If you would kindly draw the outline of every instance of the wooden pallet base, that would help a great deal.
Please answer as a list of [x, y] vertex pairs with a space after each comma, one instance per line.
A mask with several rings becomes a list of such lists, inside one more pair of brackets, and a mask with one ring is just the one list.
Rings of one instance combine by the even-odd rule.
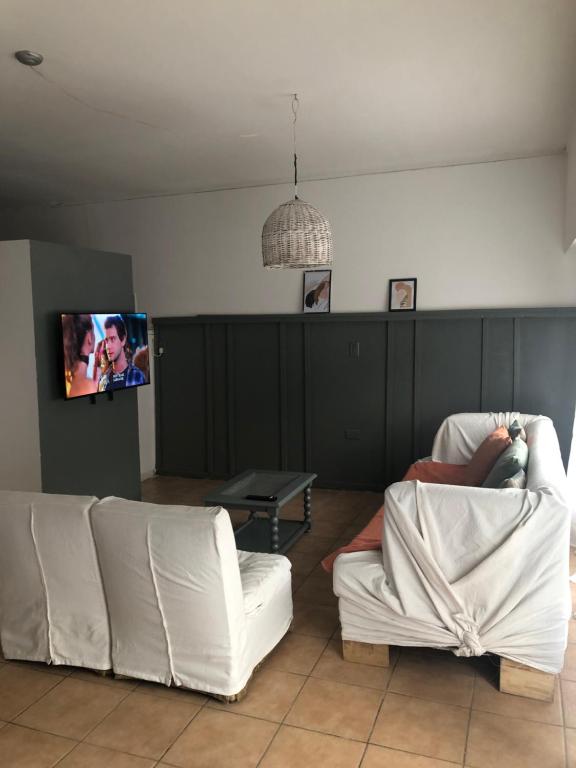
[[111, 677], [113, 676], [113, 672], [112, 668], [107, 670], [91, 670], [94, 674], [100, 677]]
[[389, 652], [389, 645], [379, 645], [347, 640], [342, 640], [342, 650], [344, 659], [351, 662], [360, 663], [381, 667], [388, 667], [390, 663]]
[[500, 657], [500, 669], [499, 688], [501, 692], [543, 701], [552, 701], [554, 697], [555, 681], [556, 676], [518, 663], [505, 658]]
[[210, 693], [206, 694], [219, 701], [225, 703], [231, 703], [238, 702], [244, 699], [247, 694], [250, 683], [254, 675], [262, 666], [271, 654], [272, 650], [268, 655], [263, 658], [254, 668], [250, 677], [245, 687], [237, 693], [228, 696], [219, 694]]
[[[198, 693], [209, 696], [219, 702], [228, 703], [239, 702], [246, 697], [248, 689], [248, 684], [240, 691], [231, 695], [225, 695], [200, 691], [196, 691], [192, 689], [189, 689], [182, 687], [175, 688], [180, 691], [185, 691], [189, 690], [192, 692]], [[117, 680], [136, 680], [133, 678], [120, 674], [114, 673], [113, 677]]]
[[230, 703], [239, 702], [244, 699], [247, 694], [248, 690], [248, 685], [246, 685], [241, 691], [235, 694], [229, 696], [211, 693], [210, 696], [220, 702], [226, 703]]

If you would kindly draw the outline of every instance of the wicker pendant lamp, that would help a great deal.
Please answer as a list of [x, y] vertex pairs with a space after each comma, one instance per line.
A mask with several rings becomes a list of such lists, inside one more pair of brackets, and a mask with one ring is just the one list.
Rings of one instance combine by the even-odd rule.
[[272, 212], [265, 222], [262, 233], [262, 243], [263, 265], [268, 268], [312, 268], [332, 265], [332, 235], [330, 225], [326, 218], [313, 206], [299, 199], [297, 185], [296, 123], [299, 104], [297, 94], [294, 94], [292, 99], [294, 155], [294, 178], [295, 194], [294, 199], [281, 205]]

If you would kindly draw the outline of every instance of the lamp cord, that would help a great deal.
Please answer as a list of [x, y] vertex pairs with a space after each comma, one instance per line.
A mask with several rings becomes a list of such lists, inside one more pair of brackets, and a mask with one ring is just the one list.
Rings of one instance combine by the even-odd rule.
[[298, 95], [294, 92], [292, 101], [293, 123], [293, 137], [294, 159], [294, 178], [295, 200], [298, 200], [298, 187], [297, 164], [296, 141], [296, 128], [297, 116], [299, 105]]

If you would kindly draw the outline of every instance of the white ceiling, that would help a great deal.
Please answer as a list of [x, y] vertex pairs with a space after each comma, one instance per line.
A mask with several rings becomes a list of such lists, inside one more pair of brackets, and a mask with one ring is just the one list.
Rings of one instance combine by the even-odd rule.
[[[301, 178], [308, 179], [555, 153], [565, 148], [576, 87], [576, 0], [247, 0], [0, 0], [0, 198], [20, 202], [78, 202], [208, 190], [288, 181], [291, 177], [291, 92], [298, 91], [301, 102], [298, 126]], [[23, 47], [39, 51], [46, 57], [38, 72], [16, 63], [12, 52]]]

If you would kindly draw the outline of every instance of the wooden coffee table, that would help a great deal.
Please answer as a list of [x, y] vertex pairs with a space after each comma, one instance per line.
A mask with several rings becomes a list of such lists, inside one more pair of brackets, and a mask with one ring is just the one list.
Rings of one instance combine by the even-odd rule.
[[[305, 533], [311, 529], [311, 486], [317, 474], [279, 471], [248, 470], [234, 477], [218, 488], [204, 499], [205, 506], [221, 506], [225, 508], [245, 509], [250, 511], [249, 520], [235, 530], [237, 548], [244, 551], [275, 553], [284, 553]], [[303, 493], [303, 520], [280, 519], [279, 514], [282, 507], [299, 493]]]

